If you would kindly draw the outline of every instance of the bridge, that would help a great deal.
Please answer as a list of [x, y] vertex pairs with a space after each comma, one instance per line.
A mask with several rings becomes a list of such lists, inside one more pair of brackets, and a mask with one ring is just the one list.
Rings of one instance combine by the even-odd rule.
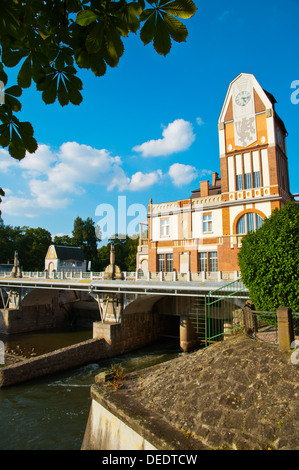
[[[192, 280], [190, 276], [186, 276], [181, 280], [171, 272], [169, 276], [157, 273], [156, 277], [139, 277], [137, 273], [126, 273], [125, 279], [109, 280], [93, 273], [81, 273], [75, 277], [73, 273], [52, 273], [51, 278], [45, 272], [40, 273], [23, 273], [22, 278], [0, 277], [0, 288], [2, 304], [0, 323], [0, 333], [13, 333], [58, 326], [67, 320], [82, 318], [82, 310], [88, 311], [92, 323], [109, 324], [121, 324], [125, 317], [134, 313], [149, 318], [151, 323], [154, 317], [160, 317], [153, 328], [159, 328], [160, 334], [179, 337], [182, 350], [189, 350], [197, 340], [207, 341], [207, 333], [209, 330], [209, 339], [234, 330], [240, 323], [240, 311], [248, 298], [248, 291], [241, 279], [230, 281], [218, 279], [208, 279], [205, 273], [205, 280]], [[140, 334], [136, 330], [134, 334]]]

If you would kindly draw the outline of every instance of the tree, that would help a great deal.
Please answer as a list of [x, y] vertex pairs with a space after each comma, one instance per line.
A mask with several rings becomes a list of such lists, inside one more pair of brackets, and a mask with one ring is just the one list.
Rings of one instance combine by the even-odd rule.
[[4, 264], [8, 262], [13, 263], [14, 257], [14, 250], [18, 250], [20, 237], [21, 237], [21, 230], [18, 226], [14, 228], [8, 225], [6, 226], [3, 222], [0, 226], [0, 263]]
[[[42, 92], [42, 99], [47, 104], [54, 103], [57, 99], [61, 106], [69, 104], [79, 105], [82, 100], [81, 92], [83, 85], [77, 74], [77, 68], [90, 69], [97, 77], [106, 74], [107, 66], [115, 68], [124, 52], [123, 37], [127, 37], [130, 33], [137, 33], [141, 24], [140, 37], [145, 46], [151, 42], [158, 54], [167, 55], [171, 48], [171, 39], [178, 42], [186, 41], [188, 33], [186, 26], [177, 18], [186, 19], [192, 17], [197, 9], [192, 0], [146, 0], [134, 0], [130, 2], [125, 0], [46, 0], [1, 0], [0, 21], [0, 94], [4, 93], [4, 103], [0, 107], [0, 145], [8, 148], [10, 155], [19, 160], [24, 158], [26, 151], [33, 154], [37, 148], [33, 127], [29, 122], [20, 122], [16, 115], [21, 109], [21, 103], [18, 99], [22, 94], [22, 90], [31, 86], [33, 81], [38, 91]], [[7, 87], [9, 81], [5, 69], [18, 66], [17, 84]]]
[[45, 258], [48, 248], [52, 243], [52, 238], [51, 233], [44, 229], [39, 227], [38, 228], [22, 227], [22, 231], [21, 236], [19, 240], [17, 249], [19, 257], [20, 264], [24, 271], [43, 271], [45, 267]]
[[92, 269], [94, 268], [93, 264], [97, 257], [97, 239], [95, 231], [95, 224], [93, 220], [88, 217], [85, 221], [81, 218], [77, 217], [74, 222], [73, 236], [72, 241], [72, 245], [82, 248], [84, 252], [87, 261], [91, 261]]
[[73, 240], [69, 235], [65, 235], [59, 236], [55, 235], [57, 236], [54, 236], [53, 244], [55, 245], [66, 246], [73, 246]]
[[48, 248], [52, 241], [50, 232], [42, 228], [17, 227], [5, 226], [3, 223], [0, 227], [0, 263], [14, 262], [14, 252], [18, 251], [20, 264], [24, 271], [44, 271], [45, 258]]
[[110, 256], [111, 244], [113, 244], [115, 248], [115, 264], [119, 266], [122, 271], [126, 271], [131, 272], [136, 270], [136, 257], [137, 249], [139, 241], [139, 237], [132, 238], [128, 236], [119, 238], [116, 233], [110, 240], [108, 244], [98, 249], [97, 264], [96, 262], [97, 269], [93, 270], [103, 271], [110, 263]]
[[299, 278], [298, 274], [299, 258], [299, 205], [293, 201], [289, 201], [281, 210], [275, 209], [271, 215], [256, 232], [249, 232], [242, 240], [242, 247], [239, 253], [239, 263], [242, 275], [242, 279], [249, 290], [250, 296], [257, 310], [272, 311], [276, 309], [280, 306], [288, 306], [294, 311], [299, 311]]

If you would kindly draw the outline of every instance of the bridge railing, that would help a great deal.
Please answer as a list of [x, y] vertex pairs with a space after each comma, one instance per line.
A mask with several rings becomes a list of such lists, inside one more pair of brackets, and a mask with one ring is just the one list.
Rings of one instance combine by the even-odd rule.
[[[176, 282], [174, 281], [197, 282], [203, 282], [208, 280], [213, 281], [227, 280], [228, 282], [239, 279], [240, 275], [239, 271], [229, 272], [195, 272], [179, 273], [175, 271], [171, 272], [149, 272], [135, 271], [133, 272], [123, 272], [123, 279], [128, 281], [137, 280], [142, 280], [146, 281], [150, 280]], [[22, 272], [22, 277], [26, 279], [34, 279], [73, 280], [104, 280], [104, 272], [54, 272], [50, 273], [45, 271], [43, 272]], [[11, 273], [9, 272], [0, 272], [0, 278], [11, 278]]]

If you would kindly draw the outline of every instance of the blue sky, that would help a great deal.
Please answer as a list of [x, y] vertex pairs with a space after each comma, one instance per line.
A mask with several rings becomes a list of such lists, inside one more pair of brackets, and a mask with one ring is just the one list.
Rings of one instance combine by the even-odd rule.
[[[210, 179], [213, 171], [220, 172], [217, 122], [229, 83], [242, 72], [253, 74], [264, 89], [272, 93], [277, 101], [276, 110], [284, 121], [289, 134], [287, 141], [291, 191], [298, 194], [299, 104], [292, 103], [291, 96], [299, 97], [291, 86], [299, 77], [297, 48], [299, 7], [299, 0], [241, 2], [234, 0], [196, 1], [197, 12], [193, 18], [185, 22], [189, 32], [187, 43], [173, 44], [171, 52], [166, 58], [157, 54], [151, 45], [143, 46], [137, 34], [124, 40], [125, 52], [117, 68], [110, 69], [103, 78], [94, 77], [92, 73], [80, 70], [78, 74], [83, 81], [83, 103], [78, 107], [71, 105], [61, 108], [59, 104], [45, 105], [34, 86], [23, 93], [20, 120], [28, 120], [33, 124], [39, 148], [35, 155], [29, 155], [20, 163], [13, 160], [4, 149], [0, 149], [0, 186], [7, 190], [1, 206], [4, 223], [16, 226], [42, 227], [55, 234], [71, 234], [75, 217], [91, 217], [97, 224], [101, 219], [98, 207], [107, 204], [114, 208], [116, 216], [116, 233], [119, 212], [122, 217], [126, 210], [134, 212], [134, 203], [146, 208], [151, 197], [155, 203], [187, 198], [203, 179]], [[15, 83], [12, 70], [9, 83]], [[127, 224], [135, 217], [127, 215]]]

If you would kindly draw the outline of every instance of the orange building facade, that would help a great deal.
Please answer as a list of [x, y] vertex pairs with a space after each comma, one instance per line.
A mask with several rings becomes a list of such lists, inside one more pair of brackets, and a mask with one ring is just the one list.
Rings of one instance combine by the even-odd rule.
[[254, 76], [250, 74], [240, 74], [229, 86], [218, 122], [220, 161], [220, 176], [215, 171], [211, 181], [201, 181], [199, 189], [193, 191], [189, 198], [176, 201], [153, 204], [151, 200], [148, 209], [147, 238], [141, 237], [137, 255], [137, 269], [146, 273], [163, 273], [171, 279], [174, 273], [183, 277], [192, 275], [192, 279], [233, 279], [239, 274], [238, 253], [240, 249], [242, 237], [249, 231], [258, 229], [275, 208], [280, 208], [292, 197], [290, 192], [286, 141], [287, 131], [275, 108], [276, 99], [261, 87]]

